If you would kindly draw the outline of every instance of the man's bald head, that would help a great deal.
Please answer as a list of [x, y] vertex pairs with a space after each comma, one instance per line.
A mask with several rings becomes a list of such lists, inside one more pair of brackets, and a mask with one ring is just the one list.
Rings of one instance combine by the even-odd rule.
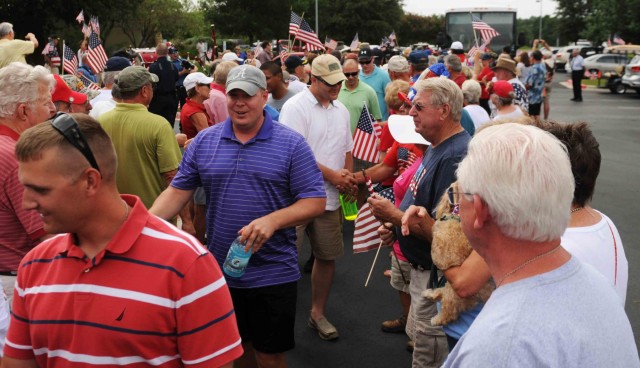
[[158, 56], [167, 56], [168, 54], [168, 48], [166, 44], [167, 43], [159, 43], [156, 48], [156, 52]]

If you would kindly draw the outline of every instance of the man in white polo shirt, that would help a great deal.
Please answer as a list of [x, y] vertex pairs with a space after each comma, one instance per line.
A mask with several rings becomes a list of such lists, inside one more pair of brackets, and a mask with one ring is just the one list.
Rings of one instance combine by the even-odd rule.
[[333, 340], [338, 338], [338, 331], [325, 317], [325, 307], [329, 296], [335, 269], [335, 260], [343, 255], [342, 218], [340, 213], [339, 192], [352, 192], [355, 188], [355, 180], [352, 176], [353, 160], [351, 152], [353, 148], [349, 114], [345, 106], [337, 99], [343, 82], [346, 78], [342, 71], [340, 63], [334, 56], [326, 54], [313, 59], [311, 73], [311, 86], [288, 100], [283, 107], [280, 116], [280, 122], [292, 128], [302, 134], [310, 145], [322, 173], [327, 194], [327, 201], [324, 213], [298, 228], [297, 246], [301, 247], [305, 232], [309, 237], [315, 260], [311, 276], [312, 290], [312, 305], [309, 326], [317, 330], [320, 337], [325, 340]]

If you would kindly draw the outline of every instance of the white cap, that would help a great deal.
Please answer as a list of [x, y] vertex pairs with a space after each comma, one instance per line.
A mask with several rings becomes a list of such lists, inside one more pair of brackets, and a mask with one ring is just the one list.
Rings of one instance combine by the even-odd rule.
[[213, 82], [213, 78], [208, 77], [202, 73], [200, 72], [194, 72], [196, 73], [192, 73], [188, 74], [183, 83], [184, 86], [187, 91], [191, 89], [196, 87], [196, 85], [201, 84], [210, 84]]
[[407, 115], [400, 115], [394, 114], [389, 117], [388, 122], [389, 129], [392, 136], [398, 143], [407, 144], [416, 144], [431, 145], [428, 141], [418, 133], [415, 130], [415, 125], [411, 116]]
[[243, 62], [243, 59], [239, 58], [236, 54], [232, 52], [228, 52], [223, 55], [222, 58], [223, 61], [228, 61]]
[[460, 41], [456, 41], [452, 43], [450, 49], [455, 50], [463, 50], [463, 45]]

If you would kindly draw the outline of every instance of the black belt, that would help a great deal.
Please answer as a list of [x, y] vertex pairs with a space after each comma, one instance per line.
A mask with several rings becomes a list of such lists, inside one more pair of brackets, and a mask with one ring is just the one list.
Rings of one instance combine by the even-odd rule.
[[0, 276], [17, 276], [17, 271], [0, 271]]

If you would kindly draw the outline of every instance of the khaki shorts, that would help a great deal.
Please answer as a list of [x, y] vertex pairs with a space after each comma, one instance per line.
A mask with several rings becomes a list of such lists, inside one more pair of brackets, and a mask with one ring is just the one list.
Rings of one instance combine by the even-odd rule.
[[409, 288], [411, 276], [411, 265], [407, 262], [398, 259], [394, 253], [391, 258], [391, 273], [390, 284], [394, 289], [408, 294], [410, 293]]
[[321, 215], [313, 219], [309, 222], [296, 228], [297, 239], [296, 244], [299, 249], [303, 246], [305, 233], [309, 238], [313, 253], [316, 258], [322, 260], [334, 260], [340, 257], [344, 254], [344, 248], [342, 230], [342, 220], [341, 209], [331, 211], [326, 211]]

